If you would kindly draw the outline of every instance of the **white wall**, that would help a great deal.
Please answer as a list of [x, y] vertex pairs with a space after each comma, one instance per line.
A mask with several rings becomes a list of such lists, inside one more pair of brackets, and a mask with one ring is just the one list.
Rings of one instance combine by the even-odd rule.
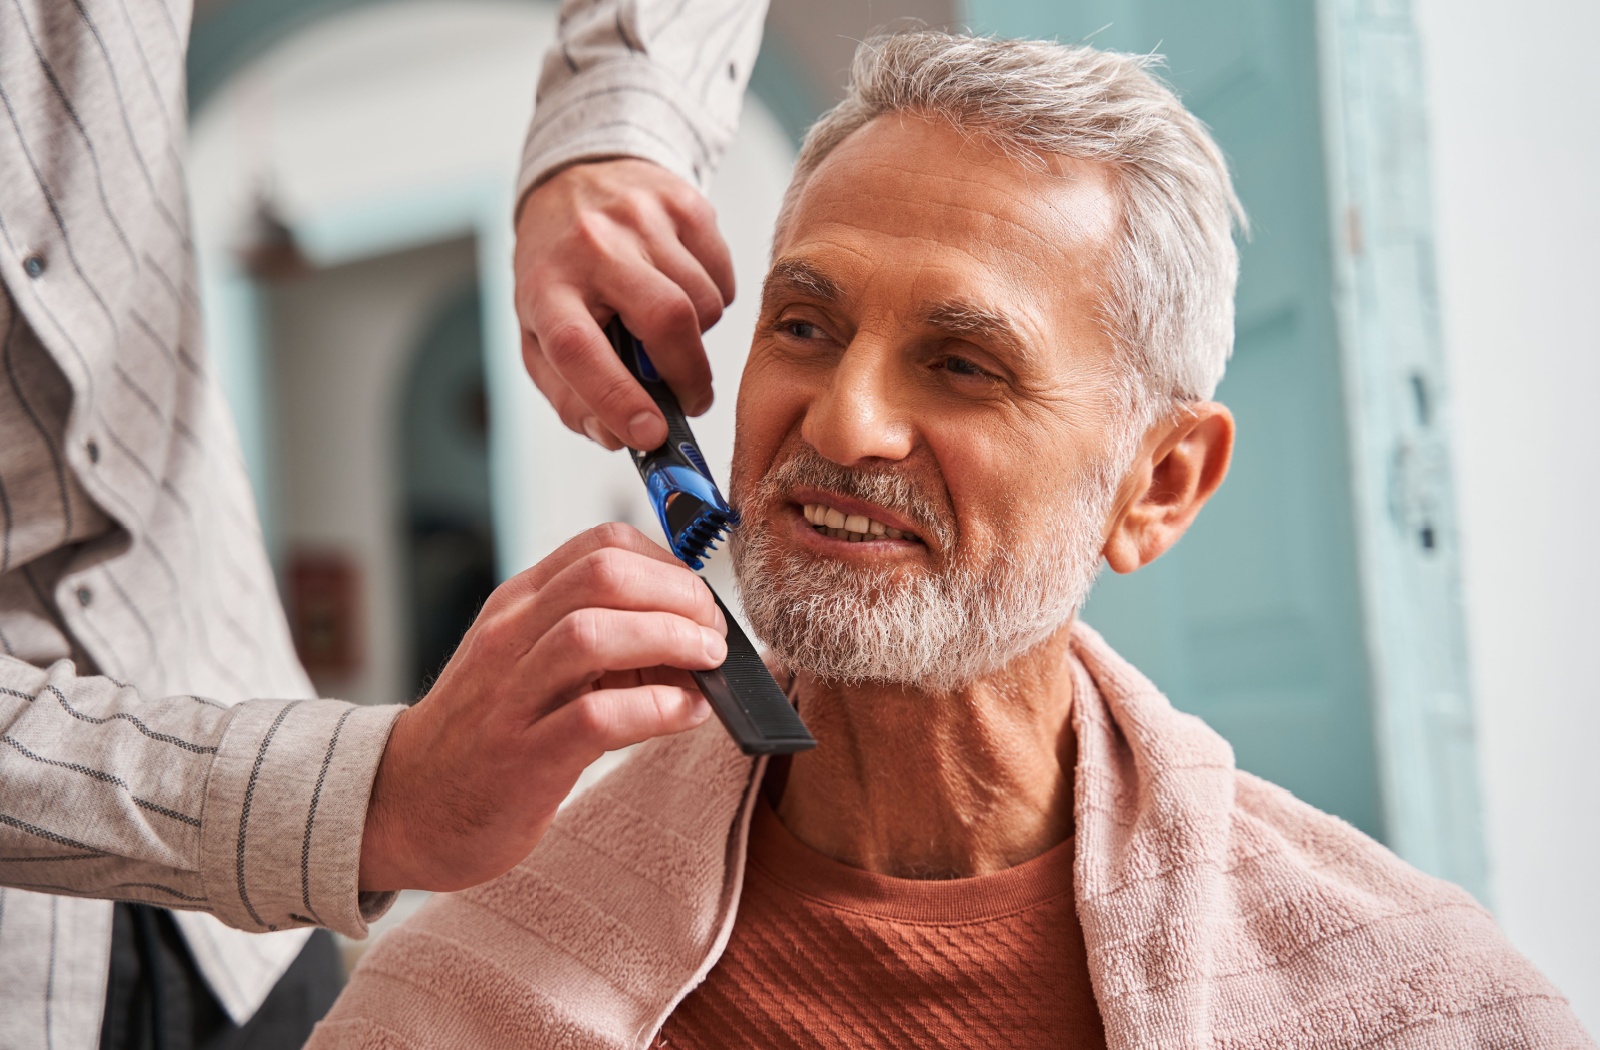
[[1507, 933], [1570, 996], [1589, 1030], [1600, 1034], [1600, 891], [1600, 604], [1600, 494], [1595, 407], [1600, 371], [1600, 83], [1592, 59], [1600, 32], [1600, 5], [1590, 0], [1530, 0], [1514, 5], [1486, 0], [1417, 0], [1431, 110], [1443, 324], [1451, 375], [1468, 628], [1472, 656], [1495, 908]]
[[554, 29], [555, 5], [501, 0], [401, 0], [360, 8], [317, 21], [249, 64], [218, 90], [192, 122], [189, 173], [199, 246], [209, 261], [238, 236], [255, 192], [267, 186], [292, 226], [316, 222], [327, 214], [413, 196], [419, 189], [496, 176], [514, 179], [540, 62]]

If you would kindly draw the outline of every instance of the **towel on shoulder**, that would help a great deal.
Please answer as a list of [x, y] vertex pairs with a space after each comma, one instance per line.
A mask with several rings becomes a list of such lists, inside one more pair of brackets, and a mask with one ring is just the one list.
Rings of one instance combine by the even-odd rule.
[[[1110, 1048], [1557, 1048], [1595, 1048], [1559, 992], [1508, 943], [1489, 915], [1465, 891], [1419, 872], [1349, 825], [1236, 768], [1229, 745], [1197, 718], [1180, 713], [1091, 629], [1079, 623], [1073, 632], [1074, 728], [1078, 736], [1076, 896], [1095, 996]], [[714, 722], [683, 736], [654, 742], [566, 810], [531, 857], [500, 880], [435, 900], [368, 953], [310, 1047], [408, 1050], [509, 1047], [645, 1048], [675, 1007], [716, 964], [736, 920], [749, 821], [764, 762], [741, 756]]]

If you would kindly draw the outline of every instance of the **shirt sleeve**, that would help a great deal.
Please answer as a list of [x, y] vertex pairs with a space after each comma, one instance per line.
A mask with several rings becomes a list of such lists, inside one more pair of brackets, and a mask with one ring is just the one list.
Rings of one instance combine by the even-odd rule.
[[745, 91], [759, 49], [768, 0], [562, 0], [557, 43], [546, 56], [539, 83], [534, 115], [523, 157], [517, 200], [544, 178], [573, 162], [623, 156], [652, 160], [703, 190], [735, 131]]
[[195, 696], [147, 697], [107, 677], [78, 676], [67, 660], [42, 669], [15, 659], [0, 658], [0, 885], [66, 895], [141, 901], [170, 908], [206, 911], [238, 929], [264, 931], [319, 924], [356, 937], [392, 902], [393, 894], [361, 894], [358, 885], [360, 850], [370, 789], [399, 706], [364, 707], [333, 700], [252, 700], [229, 707]]

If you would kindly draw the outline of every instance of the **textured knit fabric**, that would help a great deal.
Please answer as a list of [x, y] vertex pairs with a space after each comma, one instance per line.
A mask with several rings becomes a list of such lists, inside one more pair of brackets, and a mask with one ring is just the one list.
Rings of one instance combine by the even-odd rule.
[[[1387, 1048], [1594, 1048], [1564, 999], [1507, 941], [1469, 894], [1410, 867], [1352, 827], [1235, 768], [1230, 747], [1198, 719], [1176, 712], [1158, 690], [1084, 625], [1075, 625], [1070, 663], [1079, 754], [1075, 780], [1075, 893], [1092, 984], [1109, 1047], [1349, 1050]], [[715, 722], [680, 737], [654, 742], [562, 813], [538, 849], [510, 874], [472, 891], [437, 898], [368, 952], [310, 1046], [378, 1048], [644, 1047], [722, 955], [737, 917], [754, 783], [762, 764], [742, 757]]]
[[670, 1050], [718, 1050], [732, 1045], [784, 1050], [927, 1047], [1091, 1050], [1105, 1046], [1073, 898], [1073, 840], [1000, 874], [952, 881], [916, 881], [876, 875], [838, 863], [800, 843], [782, 824], [762, 796], [754, 812], [738, 914], [727, 949], [706, 979], [669, 1017], [655, 1044]]
[[245, 934], [321, 922], [357, 935], [365, 929], [357, 878], [366, 797], [396, 709], [314, 700], [291, 647], [229, 415], [202, 346], [183, 169], [188, 2], [163, 0], [0, 0], [0, 513], [0, 886], [0, 1047], [86, 1050], [98, 1043], [113, 912], [108, 896], [191, 910], [174, 919], [217, 997], [237, 1020], [249, 1017], [303, 945], [305, 933]]
[[759, 48], [768, 0], [562, 0], [559, 45], [546, 58], [539, 83], [535, 116], [525, 145], [518, 197], [551, 172], [577, 161], [622, 156], [648, 159], [703, 189], [734, 134], [745, 91]]

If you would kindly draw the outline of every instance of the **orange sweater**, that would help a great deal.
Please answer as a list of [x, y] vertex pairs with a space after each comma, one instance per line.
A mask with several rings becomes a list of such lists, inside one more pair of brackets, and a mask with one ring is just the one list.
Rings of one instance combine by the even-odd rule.
[[1088, 974], [1086, 951], [1074, 906], [1071, 838], [1035, 859], [995, 875], [948, 881], [909, 880], [877, 875], [838, 863], [801, 843], [783, 826], [763, 796], [753, 816], [741, 902], [727, 949], [706, 981], [671, 1014], [655, 1045], [675, 1050], [910, 1047], [1103, 1048], [1105, 1041]]

